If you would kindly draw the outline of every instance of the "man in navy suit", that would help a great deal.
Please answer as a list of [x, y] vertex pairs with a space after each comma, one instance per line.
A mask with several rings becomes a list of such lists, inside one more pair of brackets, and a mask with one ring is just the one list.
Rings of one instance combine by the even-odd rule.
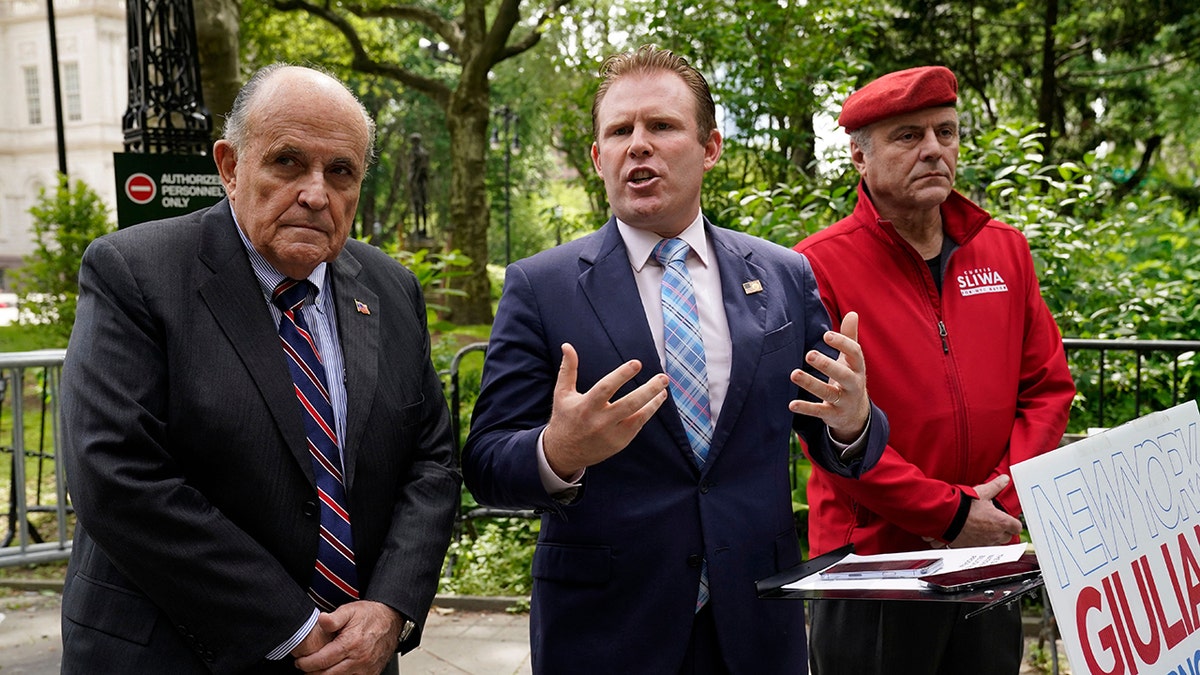
[[[63, 370], [64, 455], [78, 521], [63, 599], [63, 673], [293, 673], [298, 672], [378, 673], [417, 643], [437, 585], [460, 495], [447, 407], [432, 363], [421, 288], [413, 274], [370, 245], [347, 239], [372, 149], [373, 125], [364, 108], [339, 81], [311, 69], [276, 65], [261, 70], [242, 88], [214, 154], [228, 199], [190, 215], [129, 228], [94, 241], [83, 256], [77, 317]], [[322, 482], [314, 453], [316, 416], [306, 419], [279, 328], [286, 312], [271, 303], [275, 287], [306, 290], [303, 306], [285, 311], [311, 336], [328, 401], [325, 434], [337, 439], [340, 455], [323, 476], [340, 474], [340, 491]], [[323, 556], [332, 502], [348, 515], [350, 535], [341, 553], [356, 569], [357, 584], [343, 572], [344, 602], [318, 590], [316, 575], [333, 578]]]
[[[510, 265], [489, 345], [482, 386], [463, 458], [464, 479], [480, 502], [544, 510], [533, 570], [531, 638], [535, 673], [797, 673], [807, 667], [802, 603], [756, 599], [754, 582], [801, 562], [789, 482], [789, 439], [794, 429], [807, 438], [817, 462], [840, 475], [857, 476], [875, 463], [887, 440], [887, 419], [868, 399], [864, 366], [852, 322], [833, 334], [806, 259], [784, 248], [711, 225], [700, 213], [702, 177], [720, 158], [722, 143], [708, 86], [700, 73], [669, 51], [647, 47], [608, 59], [593, 107], [595, 169], [603, 176], [614, 217], [598, 232]], [[699, 326], [700, 394], [683, 396], [669, 356], [679, 335], [663, 335], [675, 303], [662, 294], [668, 270], [651, 252], [677, 238], [687, 244], [686, 266]], [[697, 447], [693, 409], [702, 409], [710, 435]]]

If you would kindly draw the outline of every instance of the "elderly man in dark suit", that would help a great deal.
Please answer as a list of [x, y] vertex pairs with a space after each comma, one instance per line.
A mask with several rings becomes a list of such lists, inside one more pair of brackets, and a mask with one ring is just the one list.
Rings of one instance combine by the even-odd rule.
[[702, 75], [669, 51], [648, 47], [609, 59], [593, 108], [595, 169], [604, 179], [614, 217], [598, 232], [509, 266], [462, 465], [469, 489], [483, 503], [544, 509], [533, 571], [531, 634], [534, 673], [799, 673], [806, 665], [802, 603], [757, 599], [753, 583], [801, 562], [789, 481], [789, 441], [796, 428], [814, 448], [814, 459], [840, 475], [855, 477], [875, 463], [887, 440], [886, 418], [868, 400], [865, 369], [852, 325], [832, 334], [810, 269], [801, 255], [753, 237], [712, 226], [700, 213], [701, 182], [722, 154], [712, 98]]
[[449, 539], [461, 482], [453, 460], [448, 411], [432, 364], [421, 289], [413, 275], [378, 250], [347, 238], [372, 150], [374, 124], [353, 95], [337, 80], [311, 69], [279, 65], [258, 72], [240, 92], [214, 156], [229, 198], [210, 208], [180, 218], [135, 226], [94, 241], [83, 258], [77, 319], [63, 371], [64, 452], [78, 523], [63, 601], [63, 673], [250, 673], [283, 672], [378, 673], [418, 643]]

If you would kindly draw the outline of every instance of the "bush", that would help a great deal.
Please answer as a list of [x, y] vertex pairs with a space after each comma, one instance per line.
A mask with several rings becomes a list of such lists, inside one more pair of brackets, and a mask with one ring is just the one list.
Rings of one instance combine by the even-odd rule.
[[51, 194], [44, 188], [40, 193], [37, 203], [29, 209], [34, 218], [35, 252], [25, 259], [25, 265], [17, 274], [18, 289], [24, 297], [22, 303], [22, 320], [31, 315], [33, 323], [48, 325], [56, 335], [69, 336], [74, 323], [76, 302], [78, 294], [78, 275], [84, 250], [96, 238], [114, 229], [107, 207], [95, 191], [81, 181], [70, 182], [66, 176], [60, 175], [56, 189]]
[[448, 576], [442, 580], [440, 592], [461, 595], [516, 596], [530, 595], [532, 588], [531, 565], [541, 520], [518, 518], [496, 518], [482, 521], [467, 521], [464, 526], [466, 530], [460, 538], [452, 541], [448, 554]]

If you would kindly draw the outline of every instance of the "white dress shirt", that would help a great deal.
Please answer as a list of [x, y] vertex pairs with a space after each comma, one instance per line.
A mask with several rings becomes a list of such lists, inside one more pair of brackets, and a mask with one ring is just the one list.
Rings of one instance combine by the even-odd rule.
[[[720, 272], [705, 231], [702, 215], [698, 212], [692, 223], [676, 237], [686, 242], [690, 248], [686, 263], [693, 284], [706, 360], [711, 415], [714, 429], [729, 385], [732, 355], [732, 345], [722, 294]], [[631, 226], [617, 219], [617, 227], [625, 245], [647, 322], [653, 337], [661, 368], [665, 372], [664, 322], [662, 313], [661, 284], [665, 268], [653, 257], [653, 249], [663, 239], [659, 235]], [[567, 482], [558, 477], [549, 466], [542, 443], [543, 432], [538, 441], [539, 476], [548, 493], [555, 494], [580, 486], [583, 470]], [[581, 359], [587, 358], [587, 354], [580, 354]]]

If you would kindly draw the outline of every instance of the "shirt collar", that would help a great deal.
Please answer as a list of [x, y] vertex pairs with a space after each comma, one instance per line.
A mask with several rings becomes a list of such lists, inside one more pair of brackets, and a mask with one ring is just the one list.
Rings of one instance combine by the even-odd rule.
[[[626, 247], [628, 257], [635, 272], [640, 273], [647, 262], [653, 258], [653, 250], [663, 238], [652, 232], [633, 227], [617, 218], [617, 226]], [[704, 267], [709, 266], [709, 250], [702, 213], [697, 213], [696, 219], [676, 237], [686, 242]]]
[[[255, 248], [239, 225], [231, 205], [230, 211], [233, 215], [234, 225], [247, 252], [252, 267], [263, 292], [269, 301], [272, 297], [275, 289], [282, 280], [287, 277], [275, 269]], [[324, 290], [327, 270], [327, 262], [321, 262], [306, 279], [312, 283], [316, 290], [316, 297], [320, 297], [320, 293]]]

